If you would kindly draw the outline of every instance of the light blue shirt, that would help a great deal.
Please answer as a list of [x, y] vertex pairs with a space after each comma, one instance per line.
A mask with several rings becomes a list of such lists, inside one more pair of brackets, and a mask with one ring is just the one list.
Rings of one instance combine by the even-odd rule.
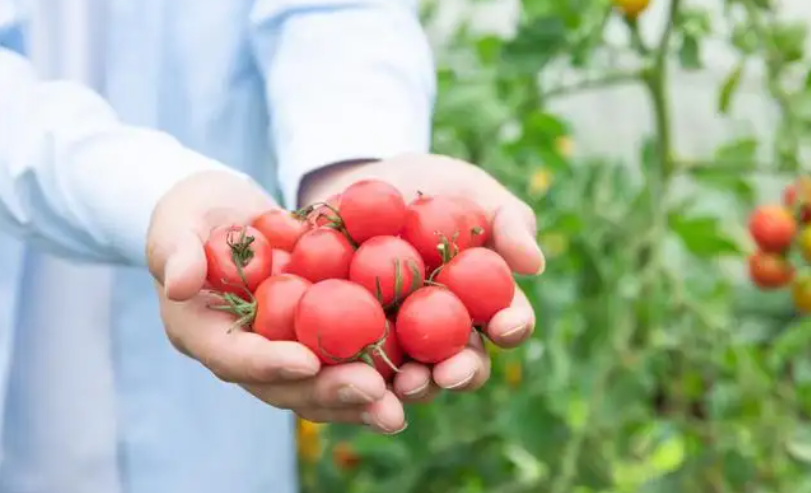
[[[93, 53], [102, 71], [95, 91], [75, 82], [46, 80], [37, 75], [28, 59], [26, 0], [0, 0], [0, 228], [28, 241], [28, 247], [10, 236], [0, 236], [0, 493], [291, 493], [296, 491], [293, 416], [261, 404], [238, 388], [218, 381], [197, 363], [174, 352], [163, 333], [151, 281], [143, 267], [145, 234], [155, 202], [177, 182], [195, 172], [227, 166], [253, 177], [293, 206], [301, 177], [322, 165], [347, 159], [389, 156], [428, 149], [431, 106], [435, 90], [432, 57], [418, 21], [416, 0], [105, 0], [103, 49]], [[59, 258], [79, 260], [85, 264], [69, 263]]]

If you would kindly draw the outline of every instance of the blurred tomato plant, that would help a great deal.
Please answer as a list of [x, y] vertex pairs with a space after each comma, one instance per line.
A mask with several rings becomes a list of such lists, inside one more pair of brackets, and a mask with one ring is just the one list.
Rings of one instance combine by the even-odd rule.
[[[528, 492], [573, 493], [792, 492], [811, 491], [811, 354], [811, 320], [795, 316], [790, 292], [762, 293], [746, 282], [746, 216], [756, 202], [759, 179], [769, 177], [788, 182], [799, 172], [803, 147], [811, 133], [811, 65], [804, 52], [805, 30], [799, 22], [780, 20], [772, 0], [717, 0], [687, 4], [679, 0], [523, 0], [515, 31], [505, 36], [481, 31], [465, 18], [450, 37], [437, 41], [439, 96], [435, 121], [435, 151], [481, 164], [537, 210], [540, 239], [549, 259], [547, 272], [539, 278], [519, 280], [537, 309], [539, 322], [534, 339], [517, 351], [492, 350], [494, 376], [482, 391], [468, 395], [446, 394], [433, 404], [409, 408], [409, 430], [396, 437], [381, 437], [348, 427], [303, 428], [309, 445], [302, 446], [302, 483], [307, 493], [513, 493]], [[671, 100], [674, 68], [699, 72], [709, 40], [726, 44], [738, 59], [718, 89], [717, 114], [728, 115], [743, 77], [754, 69], [780, 113], [774, 140], [751, 135], [721, 143], [716, 152], [702, 159], [683, 160], [675, 148]], [[579, 152], [570, 123], [550, 108], [556, 98], [615, 85], [639, 86], [653, 117], [634, 162], [619, 162]], [[648, 37], [641, 31], [654, 7], [663, 13], [662, 29]], [[426, 3], [426, 26], [432, 27], [443, 2]], [[621, 25], [625, 42], [608, 39], [608, 25]], [[471, 15], [489, 1], [466, 1], [462, 15]]]

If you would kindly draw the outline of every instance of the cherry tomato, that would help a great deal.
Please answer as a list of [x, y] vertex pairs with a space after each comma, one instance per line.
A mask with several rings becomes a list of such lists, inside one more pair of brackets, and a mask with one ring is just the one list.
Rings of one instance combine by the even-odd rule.
[[275, 209], [266, 212], [255, 218], [251, 225], [263, 234], [273, 248], [291, 252], [299, 238], [303, 235], [307, 228], [306, 222], [300, 219], [293, 213], [279, 209]]
[[[231, 293], [243, 297], [247, 296], [246, 289], [252, 293], [270, 274], [272, 267], [271, 247], [268, 242], [258, 230], [249, 226], [228, 225], [213, 229], [204, 246], [207, 260], [207, 281], [214, 290]], [[236, 261], [240, 266], [245, 280], [240, 276]]]
[[342, 199], [341, 194], [335, 194], [326, 200], [324, 205], [315, 208], [309, 216], [309, 221], [312, 228], [327, 226], [333, 223], [338, 223], [338, 217], [336, 213], [340, 207]]
[[372, 354], [376, 344], [380, 344], [387, 331], [387, 323], [384, 311], [373, 295], [364, 288], [347, 280], [337, 279], [329, 279], [313, 284], [302, 296], [295, 314], [295, 329], [298, 340], [310, 349], [326, 364], [336, 364]]
[[445, 286], [460, 299], [467, 309], [475, 323], [487, 323], [498, 312], [510, 306], [515, 292], [515, 285], [510, 268], [502, 258], [494, 251], [481, 247], [464, 250], [447, 264], [443, 266], [436, 277], [436, 282]]
[[286, 273], [291, 259], [291, 254], [283, 250], [277, 249], [273, 249], [271, 254], [272, 258], [272, 266], [271, 275], [273, 276], [281, 274]]
[[796, 204], [797, 196], [797, 187], [795, 184], [787, 185], [784, 190], [783, 199], [784, 205], [792, 211], [799, 205], [799, 218], [801, 223], [806, 224], [811, 223], [811, 203]]
[[471, 247], [477, 247], [482, 246], [490, 239], [491, 227], [490, 222], [484, 209], [477, 202], [465, 197], [458, 197], [453, 199], [463, 210], [468, 223], [471, 227]]
[[796, 279], [792, 286], [792, 299], [794, 304], [798, 311], [804, 314], [811, 313], [811, 277], [805, 275]]
[[795, 272], [793, 267], [784, 258], [779, 255], [766, 252], [756, 252], [749, 257], [749, 271], [751, 280], [755, 285], [764, 290], [771, 290], [783, 287], [792, 281]]
[[427, 196], [423, 195], [415, 200], [408, 206], [404, 226], [400, 236], [413, 246], [422, 257], [429, 271], [441, 265], [443, 258], [439, 248], [445, 242], [451, 242], [454, 250], [462, 251], [471, 245], [471, 234], [472, 228], [464, 211], [454, 200], [440, 196]]
[[425, 267], [422, 259], [414, 248], [407, 242], [399, 238], [391, 236], [378, 236], [365, 241], [356, 252], [350, 265], [349, 276], [350, 280], [363, 286], [378, 298], [382, 305], [388, 306], [395, 302], [400, 302], [412, 292], [422, 286], [425, 278]]
[[799, 247], [801, 253], [803, 257], [806, 261], [811, 262], [811, 226], [803, 228], [800, 233], [798, 237], [797, 243]]
[[298, 275], [313, 282], [317, 282], [327, 279], [344, 279], [348, 277], [350, 263], [354, 254], [354, 249], [347, 238], [339, 231], [326, 227], [321, 227], [305, 233], [299, 240], [291, 255], [290, 262], [287, 267], [287, 272]]
[[290, 274], [282, 274], [276, 276], [272, 276], [261, 283], [254, 294], [256, 306], [255, 315], [252, 326], [254, 332], [261, 335], [270, 340], [296, 341], [294, 322], [295, 311], [302, 296], [312, 284], [304, 278]]
[[395, 322], [388, 320], [389, 326], [388, 331], [383, 342], [378, 350], [372, 350], [372, 360], [376, 369], [386, 381], [391, 381], [396, 372], [392, 365], [398, 369], [404, 362], [405, 356], [396, 335]]
[[797, 230], [797, 224], [791, 213], [782, 206], [767, 205], [757, 208], [750, 217], [749, 224], [750, 233], [761, 250], [768, 252], [781, 253], [789, 247]]
[[358, 245], [373, 237], [387, 235], [394, 236], [399, 234], [405, 220], [406, 205], [402, 195], [395, 187], [383, 181], [370, 179], [357, 182], [348, 187], [341, 195], [341, 201], [339, 210], [341, 219], [348, 234]]
[[462, 351], [466, 346], [472, 327], [472, 320], [463, 303], [450, 291], [442, 287], [428, 286], [418, 290], [408, 297], [398, 311], [396, 322], [397, 338], [407, 355], [422, 363], [433, 364], [443, 361]]

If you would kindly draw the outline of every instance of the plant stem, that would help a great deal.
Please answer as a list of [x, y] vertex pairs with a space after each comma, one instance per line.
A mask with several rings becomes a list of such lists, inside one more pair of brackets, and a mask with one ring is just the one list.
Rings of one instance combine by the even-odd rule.
[[541, 99], [546, 100], [566, 96], [593, 89], [601, 89], [612, 86], [631, 83], [639, 81], [642, 75], [641, 71], [621, 71], [605, 74], [599, 77], [588, 79], [584, 79], [571, 84], [564, 84], [542, 92]]

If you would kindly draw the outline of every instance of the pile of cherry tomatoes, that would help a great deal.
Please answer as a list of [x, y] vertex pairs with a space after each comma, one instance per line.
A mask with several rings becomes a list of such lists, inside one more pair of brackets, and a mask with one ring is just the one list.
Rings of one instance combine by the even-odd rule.
[[811, 274], [801, 265], [811, 261], [811, 177], [802, 177], [785, 187], [783, 194], [783, 203], [763, 205], [754, 210], [749, 219], [749, 232], [758, 249], [749, 257], [749, 274], [753, 283], [762, 290], [775, 290], [791, 286], [792, 298], [797, 309], [802, 312], [811, 312]]
[[329, 200], [292, 212], [279, 209], [270, 210], [255, 218], [249, 225], [224, 225], [213, 230], [205, 245], [208, 264], [207, 282], [218, 300], [209, 307], [234, 315], [234, 327], [255, 332], [273, 341], [297, 341], [310, 348], [326, 366], [362, 360], [373, 366], [389, 380], [404, 362], [410, 359], [426, 364], [436, 364], [456, 355], [467, 345], [472, 331], [486, 323], [498, 312], [511, 304], [516, 289], [510, 268], [498, 253], [485, 247], [491, 232], [486, 212], [471, 199], [418, 195], [409, 203], [395, 187], [375, 179], [356, 182]]

